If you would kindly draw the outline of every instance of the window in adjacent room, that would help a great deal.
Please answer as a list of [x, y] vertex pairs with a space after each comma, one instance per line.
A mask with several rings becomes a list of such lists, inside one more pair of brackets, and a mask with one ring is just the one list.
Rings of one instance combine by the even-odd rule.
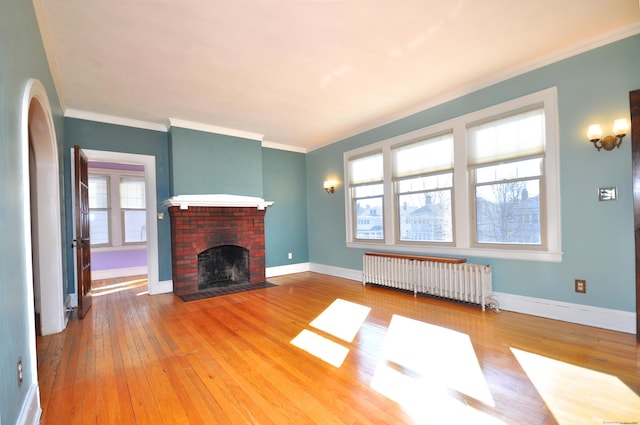
[[125, 244], [146, 242], [145, 182], [143, 177], [122, 177], [120, 180], [120, 206], [122, 214], [122, 219], [123, 241]]
[[110, 192], [109, 190], [110, 182], [109, 176], [103, 175], [89, 175], [88, 184], [89, 199], [90, 219], [90, 237], [92, 246], [105, 246], [111, 244], [110, 231]]

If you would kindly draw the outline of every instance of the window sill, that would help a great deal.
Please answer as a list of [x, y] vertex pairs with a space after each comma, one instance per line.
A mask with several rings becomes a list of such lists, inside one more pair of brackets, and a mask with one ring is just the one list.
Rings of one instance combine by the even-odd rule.
[[423, 246], [380, 243], [346, 242], [347, 248], [354, 248], [372, 250], [380, 250], [394, 252], [447, 255], [450, 256], [466, 256], [489, 258], [532, 261], [558, 263], [562, 261], [563, 252], [559, 251], [518, 250], [478, 248], [460, 248], [448, 246]]

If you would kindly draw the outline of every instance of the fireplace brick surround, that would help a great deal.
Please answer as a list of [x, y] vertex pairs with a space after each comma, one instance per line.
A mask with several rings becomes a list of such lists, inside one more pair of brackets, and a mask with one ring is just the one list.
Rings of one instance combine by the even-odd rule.
[[170, 200], [168, 211], [170, 215], [173, 291], [177, 295], [184, 295], [198, 292], [198, 254], [209, 248], [224, 245], [236, 245], [249, 250], [249, 283], [265, 282], [265, 251], [264, 218], [266, 211], [265, 206], [272, 203], [241, 207], [242, 203], [229, 203], [237, 206], [178, 205]]

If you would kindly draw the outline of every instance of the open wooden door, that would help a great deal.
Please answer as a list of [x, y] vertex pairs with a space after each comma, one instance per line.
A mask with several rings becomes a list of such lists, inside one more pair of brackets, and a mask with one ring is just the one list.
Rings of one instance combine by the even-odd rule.
[[75, 218], [75, 234], [74, 245], [76, 248], [76, 260], [78, 295], [78, 316], [80, 319], [84, 318], [91, 306], [92, 302], [91, 277], [90, 244], [90, 222], [88, 188], [88, 164], [87, 157], [77, 145], [74, 148], [74, 168], [75, 176], [74, 180]]
[[631, 122], [632, 163], [633, 174], [634, 210], [634, 222], [636, 277], [636, 316], [637, 320], [636, 329], [636, 336], [640, 342], [640, 90], [636, 90], [629, 93], [630, 102]]

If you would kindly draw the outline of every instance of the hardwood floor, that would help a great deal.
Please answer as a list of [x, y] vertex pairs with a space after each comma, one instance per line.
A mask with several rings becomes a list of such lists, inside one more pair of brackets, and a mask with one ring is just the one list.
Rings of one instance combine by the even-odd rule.
[[419, 297], [315, 273], [303, 273], [269, 279], [276, 287], [186, 303], [171, 294], [149, 296], [136, 283], [95, 297], [92, 309], [84, 320], [73, 320], [62, 334], [37, 338], [39, 380], [43, 412], [41, 424], [400, 424], [405, 423], [470, 424], [589, 424], [640, 423], [640, 351], [636, 336], [507, 312], [497, 313], [449, 301]]

